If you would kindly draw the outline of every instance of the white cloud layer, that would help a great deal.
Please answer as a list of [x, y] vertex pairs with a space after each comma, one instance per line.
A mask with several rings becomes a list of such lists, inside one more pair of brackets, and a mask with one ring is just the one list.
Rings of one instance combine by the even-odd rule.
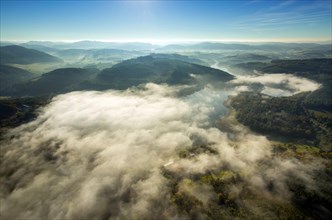
[[[263, 86], [261, 92], [268, 95], [273, 96], [290, 96], [299, 93], [303, 92], [307, 92], [317, 90], [320, 86], [320, 84], [308, 79], [304, 78], [297, 77], [293, 75], [280, 73], [281, 74], [266, 74], [255, 76], [236, 76], [238, 77], [230, 82], [237, 85], [242, 85], [259, 84]], [[242, 91], [243, 91], [243, 87], [239, 87]]]
[[[73, 92], [55, 97], [51, 103], [42, 109], [39, 116], [36, 120], [9, 131], [2, 143], [0, 181], [3, 185], [0, 190], [1, 204], [1, 219], [153, 219], [157, 218], [176, 219], [184, 216], [170, 203], [169, 180], [162, 175], [161, 167], [180, 176], [200, 174], [227, 166], [235, 172], [241, 173], [249, 185], [263, 191], [266, 186], [265, 178], [276, 182], [276, 190], [282, 195], [288, 193], [285, 181], [290, 172], [304, 181], [311, 182], [310, 177], [305, 174], [312, 169], [293, 161], [274, 160], [271, 155], [270, 143], [265, 137], [252, 134], [243, 127], [236, 125], [236, 138], [230, 140], [227, 134], [212, 126], [202, 122], [221, 110], [214, 105], [225, 99], [222, 91], [205, 92], [212, 88], [206, 88], [190, 96], [179, 98], [174, 95], [181, 88], [148, 84], [141, 90], [94, 92]], [[214, 193], [209, 185], [205, 185], [188, 187], [180, 183], [180, 189], [189, 193], [205, 204]], [[216, 150], [217, 154], [202, 153], [190, 158], [178, 158], [178, 151], [191, 148], [200, 145], [207, 145]], [[261, 161], [269, 161], [270, 166], [263, 169], [257, 169]], [[234, 185], [234, 194], [242, 189]], [[170, 161], [175, 161], [164, 167]]]

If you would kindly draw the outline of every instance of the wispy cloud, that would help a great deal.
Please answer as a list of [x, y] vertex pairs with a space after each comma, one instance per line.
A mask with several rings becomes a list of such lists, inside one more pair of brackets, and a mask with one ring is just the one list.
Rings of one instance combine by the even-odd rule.
[[261, 0], [250, 0], [252, 1], [248, 1], [244, 4], [246, 5], [248, 5], [255, 4], [261, 2]]
[[[309, 25], [313, 26], [322, 22], [326, 22], [326, 18], [331, 17], [331, 6], [327, 7], [325, 3], [318, 2], [314, 2], [306, 5], [294, 5], [297, 1], [285, 1], [277, 5], [272, 6], [267, 9], [258, 11], [250, 16], [242, 17], [233, 23], [234, 28], [256, 32], [260, 32], [285, 29], [295, 25]], [[287, 6], [293, 6], [290, 10]]]
[[280, 3], [280, 4], [273, 6], [269, 8], [270, 11], [277, 10], [279, 10], [295, 3], [297, 1], [293, 0], [288, 0], [290, 1], [285, 1]]

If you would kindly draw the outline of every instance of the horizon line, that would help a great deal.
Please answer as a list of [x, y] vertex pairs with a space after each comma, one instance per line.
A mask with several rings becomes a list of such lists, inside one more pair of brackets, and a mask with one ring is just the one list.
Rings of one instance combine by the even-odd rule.
[[56, 39], [46, 40], [37, 39], [25, 40], [16, 40], [0, 39], [0, 42], [18, 43], [39, 42], [64, 43], [74, 43], [88, 41], [92, 42], [113, 43], [148, 43], [158, 45], [177, 43], [200, 43], [207, 42], [224, 43], [222, 42], [229, 43], [307, 43], [332, 42], [332, 38], [281, 38], [277, 39], [83, 39], [67, 40], [63, 39], [59, 40], [60, 39], [54, 40]]

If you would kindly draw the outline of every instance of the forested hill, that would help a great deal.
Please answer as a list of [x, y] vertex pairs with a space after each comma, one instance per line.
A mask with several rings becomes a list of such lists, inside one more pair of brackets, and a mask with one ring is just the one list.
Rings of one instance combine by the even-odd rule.
[[34, 76], [34, 74], [23, 69], [18, 68], [6, 65], [0, 65], [0, 92], [9, 87], [15, 84], [21, 83], [28, 80], [33, 78]]
[[61, 69], [57, 69], [50, 72], [44, 74], [37, 78], [18, 84], [16, 84], [9, 88], [3, 91], [4, 95], [17, 96], [37, 96], [54, 95], [69, 92], [71, 91], [80, 90], [80, 83], [93, 78], [99, 71], [94, 69], [70, 68], [63, 68]]
[[1, 64], [23, 64], [42, 63], [46, 63], [63, 62], [62, 60], [58, 58], [37, 50], [27, 48], [15, 45], [11, 45], [7, 46], [4, 46], [0, 47], [0, 55], [1, 59], [0, 60]]
[[272, 139], [303, 144], [307, 144], [313, 146], [317, 146], [326, 151], [332, 151], [332, 113], [319, 108], [313, 108], [304, 101], [310, 93], [303, 93], [289, 97], [272, 97], [260, 94], [249, 92], [245, 93], [242, 93], [236, 97], [232, 98], [232, 106], [236, 111], [236, 116], [239, 121], [250, 128], [254, 131], [270, 136]]
[[178, 84], [192, 84], [197, 82], [195, 75], [203, 77], [207, 80], [212, 81], [225, 82], [235, 78], [231, 75], [223, 71], [200, 65], [173, 58], [169, 59], [164, 56], [156, 55], [150, 55], [128, 60], [127, 60], [102, 71], [98, 76], [98, 80], [103, 83], [111, 83], [114, 88], [126, 88], [143, 83], [151, 82], [158, 83], [166, 83], [171, 85]]
[[199, 62], [199, 60], [177, 55], [159, 55], [154, 54], [124, 61], [109, 68], [105, 69], [100, 72], [96, 69], [89, 68], [64, 68], [55, 70], [44, 74], [40, 77], [29, 81], [23, 82], [6, 89], [3, 93], [8, 96], [31, 96], [59, 94], [71, 91], [86, 90], [126, 89], [130, 87], [150, 82], [155, 83], [165, 83], [171, 85], [204, 85], [207, 83], [215, 83], [219, 85], [224, 83], [234, 78], [234, 77], [226, 72], [220, 70], [197, 64], [188, 62], [187, 61]]

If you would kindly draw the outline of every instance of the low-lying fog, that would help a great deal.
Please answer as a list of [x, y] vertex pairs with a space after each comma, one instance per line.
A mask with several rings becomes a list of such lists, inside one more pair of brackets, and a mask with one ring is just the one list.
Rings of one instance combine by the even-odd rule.
[[210, 67], [225, 71], [237, 77], [229, 83], [233, 84], [236, 88], [236, 91], [240, 92], [243, 91], [255, 91], [260, 92], [267, 95], [276, 97], [283, 96], [291, 96], [303, 92], [308, 92], [317, 90], [322, 85], [314, 81], [304, 78], [295, 76], [291, 74], [280, 73], [276, 73], [272, 74], [263, 73], [252, 75], [244, 75], [243, 73], [239, 74], [233, 71], [231, 72], [228, 68], [223, 66], [217, 62]]
[[290, 96], [298, 93], [305, 92], [314, 91], [318, 89], [321, 85], [311, 80], [304, 78], [297, 77], [291, 74], [286, 74], [280, 73], [282, 74], [265, 74], [253, 76], [237, 76], [231, 83], [238, 85], [243, 85], [238, 88], [242, 91], [250, 91], [255, 89], [249, 88], [256, 84], [256, 89], [258, 86], [260, 92], [267, 95], [272, 96]]
[[[54, 98], [51, 103], [41, 109], [37, 119], [8, 131], [1, 145], [1, 174], [0, 179], [1, 219], [101, 219], [186, 218], [185, 214], [179, 213], [174, 204], [170, 202], [169, 180], [163, 176], [161, 170], [165, 169], [176, 174], [179, 178], [221, 169], [226, 166], [241, 176], [247, 184], [258, 192], [290, 202], [290, 194], [286, 182], [291, 176], [306, 184], [312, 190], [319, 192], [313, 183], [311, 172], [321, 166], [320, 161], [316, 161], [314, 166], [293, 160], [271, 157], [271, 143], [263, 136], [252, 133], [242, 126], [236, 123], [231, 115], [226, 116], [227, 109], [223, 104], [229, 94], [235, 94], [242, 89], [247, 90], [253, 82], [262, 84], [264, 93], [272, 95], [289, 95], [304, 91], [310, 91], [318, 88], [318, 84], [286, 74], [276, 74], [251, 77], [239, 77], [230, 83], [238, 85], [237, 90], [231, 91], [218, 90], [211, 86], [207, 86], [203, 89], [187, 96], [178, 96], [183, 88], [163, 85], [147, 84], [143, 87], [124, 91], [112, 91], [98, 92], [92, 91], [76, 92], [60, 95]], [[209, 185], [200, 184], [196, 187], [190, 188], [184, 186], [180, 189], [188, 192], [206, 206], [215, 193]], [[201, 153], [188, 158], [179, 158], [179, 151], [195, 147], [207, 145], [215, 150], [217, 154]], [[217, 129], [215, 121], [222, 115], [236, 131], [236, 136], [230, 139], [226, 132]], [[234, 184], [232, 190], [235, 196], [240, 194], [243, 186]], [[265, 188], [271, 181], [275, 186], [274, 195]], [[255, 213], [254, 204], [242, 203]], [[200, 213], [202, 218], [206, 217], [204, 213]]]

